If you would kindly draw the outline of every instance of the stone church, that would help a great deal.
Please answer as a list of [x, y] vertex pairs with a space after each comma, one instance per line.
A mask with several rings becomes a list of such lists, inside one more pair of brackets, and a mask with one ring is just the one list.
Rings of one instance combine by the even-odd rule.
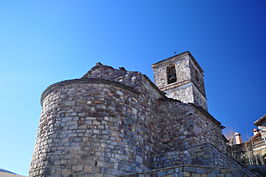
[[37, 138], [29, 173], [30, 177], [40, 176], [53, 177], [73, 177], [77, 176], [106, 177], [125, 176], [132, 177], [177, 177], [181, 176], [202, 177], [249, 177], [256, 176], [242, 165], [227, 155], [226, 139], [222, 134], [222, 124], [208, 113], [207, 102], [204, 84], [204, 72], [190, 52], [184, 52], [156, 63], [152, 65], [154, 73], [155, 84], [145, 75], [138, 72], [128, 71], [122, 67], [117, 69], [98, 63], [81, 78], [59, 82], [50, 86], [42, 93], [41, 100], [42, 109]]

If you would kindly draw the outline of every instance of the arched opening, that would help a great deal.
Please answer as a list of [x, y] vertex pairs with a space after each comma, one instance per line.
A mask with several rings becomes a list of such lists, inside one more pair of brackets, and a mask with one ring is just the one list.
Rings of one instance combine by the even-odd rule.
[[174, 65], [170, 65], [172, 66], [168, 66], [167, 69], [167, 80], [168, 84], [169, 84], [173, 83], [177, 81], [176, 74], [176, 70]]

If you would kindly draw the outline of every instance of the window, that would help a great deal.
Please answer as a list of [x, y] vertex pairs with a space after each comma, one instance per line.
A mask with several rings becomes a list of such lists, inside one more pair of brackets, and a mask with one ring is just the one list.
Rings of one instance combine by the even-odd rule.
[[176, 70], [174, 65], [170, 65], [172, 66], [168, 66], [167, 69], [167, 80], [168, 84], [169, 84], [173, 83], [177, 81], [176, 74]]

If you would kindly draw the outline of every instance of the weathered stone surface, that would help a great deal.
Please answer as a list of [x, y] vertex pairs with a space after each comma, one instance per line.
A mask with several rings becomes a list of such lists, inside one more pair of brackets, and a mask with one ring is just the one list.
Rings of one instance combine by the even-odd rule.
[[[193, 103], [198, 106], [200, 106], [207, 110], [207, 103], [205, 90], [204, 83], [204, 73], [203, 71], [194, 58], [189, 52], [185, 52], [159, 62], [152, 65], [154, 72], [155, 83], [162, 91], [166, 92], [168, 97], [176, 99], [181, 101], [185, 103]], [[170, 66], [174, 66], [176, 73], [176, 81], [172, 83], [168, 83], [167, 74], [167, 68]]]
[[[138, 72], [134, 72], [123, 70], [117, 70], [99, 63], [80, 79], [68, 80], [51, 85], [43, 92], [41, 100], [42, 110], [36, 143], [30, 168], [29, 176], [45, 176], [49, 177], [70, 176], [85, 176], [112, 177], [121, 175], [134, 176], [200, 176], [205, 176], [237, 174], [248, 174], [245, 176], [252, 176], [249, 171], [226, 155], [226, 145], [221, 130], [221, 124], [205, 110], [191, 103], [184, 103], [180, 101], [168, 98], [144, 75]], [[200, 84], [201, 92], [205, 91], [204, 86]], [[193, 63], [194, 70], [197, 64]], [[192, 66], [186, 64], [185, 68]], [[237, 172], [230, 169], [237, 169]]]
[[[220, 172], [226, 168], [222, 168], [213, 166], [211, 166], [187, 165], [183, 165], [181, 166], [177, 166], [170, 168], [157, 169], [140, 173], [121, 175], [118, 177], [144, 177], [155, 177], [153, 176], [160, 177], [244, 177], [257, 176], [253, 174], [250, 171], [239, 168], [236, 169], [231, 167], [226, 169], [226, 172]], [[205, 173], [197, 173], [197, 171], [200, 171]], [[176, 169], [180, 169], [178, 171], [174, 170]]]

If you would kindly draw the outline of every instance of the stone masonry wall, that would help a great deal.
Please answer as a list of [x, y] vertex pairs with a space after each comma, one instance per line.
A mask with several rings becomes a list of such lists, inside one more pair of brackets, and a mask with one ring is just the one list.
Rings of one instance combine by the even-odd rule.
[[196, 106], [192, 104], [193, 108], [193, 114], [194, 125], [193, 131], [195, 134], [194, 133], [195, 142], [202, 143], [200, 144], [208, 143], [212, 145], [220, 151], [224, 153], [226, 153], [226, 143], [223, 136], [222, 131], [221, 124], [215, 119], [206, 111], [200, 108], [196, 108]]
[[[171, 168], [177, 165], [186, 165], [215, 166], [212, 171], [205, 170], [203, 174], [220, 173], [226, 174], [231, 172], [223, 173], [220, 169], [233, 167], [245, 171], [245, 169], [225, 155], [225, 143], [222, 136], [220, 123], [205, 110], [191, 103], [187, 104], [180, 101], [168, 98], [144, 75], [138, 72], [125, 71], [124, 69], [116, 70], [111, 67], [100, 64], [94, 67], [80, 79], [68, 80], [51, 85], [43, 92], [41, 100], [42, 109], [37, 138], [33, 155], [29, 176], [64, 177], [82, 176], [109, 177], [130, 174], [144, 174], [140, 172], [161, 168]], [[192, 171], [186, 171], [182, 171], [192, 175]]]
[[[181, 86], [177, 87], [170, 88], [163, 91], [165, 92], [167, 97], [176, 99], [177, 100], [182, 100], [182, 102], [187, 103], [191, 103], [195, 102], [193, 94], [193, 88], [192, 83], [189, 83], [189, 82]], [[182, 99], [185, 97], [186, 97], [186, 100]]]
[[[186, 104], [173, 100], [169, 99], [159, 101], [155, 118], [153, 123], [155, 132], [154, 138], [156, 145], [153, 152], [151, 156], [152, 168], [159, 168], [182, 164], [214, 165], [214, 162], [209, 164], [203, 163], [206, 161], [198, 161], [199, 156], [195, 152], [193, 149], [197, 148], [204, 144], [210, 144], [218, 149], [219, 151], [224, 152], [226, 151], [226, 146], [224, 141], [222, 135], [220, 124], [210, 117], [206, 116], [204, 110], [201, 110], [192, 104]], [[212, 162], [209, 158], [208, 162]], [[203, 159], [203, 157], [199, 157]]]
[[190, 78], [191, 80], [197, 88], [201, 94], [205, 97], [206, 97], [206, 95], [204, 83], [204, 77], [203, 72], [198, 69], [198, 68], [192, 60], [190, 60], [189, 63], [189, 67], [191, 78]]
[[193, 96], [194, 100], [194, 104], [202, 107], [206, 110], [207, 110], [207, 100], [196, 87], [192, 87]]
[[147, 97], [155, 99], [161, 98], [164, 93], [155, 86], [150, 80], [147, 76], [143, 75], [139, 72], [134, 71], [130, 71], [114, 69], [112, 67], [99, 64], [101, 65], [97, 65], [94, 67], [81, 78], [96, 78], [111, 81], [117, 82], [135, 89], [136, 90], [141, 93], [145, 94], [146, 96]]
[[121, 177], [257, 177], [257, 175], [253, 174], [249, 171], [242, 168], [235, 168], [229, 167], [231, 168], [225, 168], [213, 166], [209, 166], [191, 165], [180, 165], [172, 167], [157, 169], [140, 173], [124, 175], [118, 176]]
[[[167, 80], [167, 66], [170, 64], [175, 64], [175, 68], [177, 72], [177, 79], [176, 83], [183, 83], [183, 82], [191, 79], [190, 77], [189, 64], [189, 60], [187, 59], [172, 58], [174, 59], [166, 61], [161, 64], [159, 64], [155, 67], [153, 67], [154, 73], [155, 82], [158, 87], [163, 90], [165, 90], [165, 86], [167, 86], [168, 85]], [[172, 84], [168, 84], [170, 85], [174, 85], [174, 83]]]
[[[182, 102], [187, 103], [195, 103], [193, 104], [203, 107], [206, 111], [207, 109], [207, 101], [205, 97], [199, 91], [192, 82], [189, 82], [183, 85], [178, 87], [174, 87], [164, 90], [164, 93], [165, 91], [167, 97], [176, 99], [177, 100], [182, 100]], [[183, 99], [183, 97], [186, 97], [186, 100]]]
[[36, 144], [30, 170], [30, 176], [69, 176], [73, 175], [84, 176], [106, 176], [110, 177], [120, 174], [124, 174], [143, 171], [148, 169], [149, 163], [148, 155], [151, 151], [151, 147], [153, 143], [150, 131], [145, 122], [149, 122], [149, 118], [153, 108], [152, 103], [145, 96], [120, 87], [102, 83], [89, 83], [96, 80], [84, 81], [84, 84], [77, 80], [69, 84], [68, 81], [61, 83], [54, 89], [45, 91], [49, 93], [45, 95], [42, 102], [43, 107]]
[[[203, 71], [197, 63], [191, 54], [187, 52], [184, 53], [170, 58], [169, 58], [158, 63], [153, 64], [154, 76], [156, 85], [163, 91], [166, 92], [168, 97], [179, 100], [185, 103], [193, 103], [204, 108], [207, 111], [207, 103], [205, 90], [204, 83], [204, 78]], [[176, 74], [176, 82], [168, 84], [167, 81], [167, 67], [173, 65], [175, 66]]]

